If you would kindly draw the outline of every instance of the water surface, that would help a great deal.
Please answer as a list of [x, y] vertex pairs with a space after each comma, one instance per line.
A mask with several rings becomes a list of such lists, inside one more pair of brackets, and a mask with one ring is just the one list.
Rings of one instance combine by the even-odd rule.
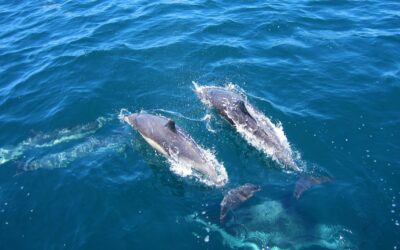
[[[92, 1], [1, 1], [0, 8], [0, 249], [259, 249], [266, 247], [285, 249], [396, 249], [400, 247], [400, 171], [400, 98], [400, 4], [395, 1]], [[251, 103], [275, 123], [280, 123], [291, 146], [300, 156], [306, 173], [325, 173], [333, 178], [333, 182], [309, 190], [297, 201], [291, 195], [299, 175], [282, 171], [279, 165], [246, 143], [229, 124], [207, 109], [196, 96], [192, 81], [207, 85], [223, 86], [231, 84], [243, 90]], [[181, 177], [170, 171], [168, 161], [154, 152], [137, 133], [117, 118], [122, 108], [134, 112], [145, 110], [172, 118], [202, 146], [211, 149], [228, 172], [229, 182], [225, 188], [209, 188], [195, 180]], [[263, 190], [233, 213], [226, 225], [219, 225], [219, 205], [225, 191], [248, 182], [263, 186]]]

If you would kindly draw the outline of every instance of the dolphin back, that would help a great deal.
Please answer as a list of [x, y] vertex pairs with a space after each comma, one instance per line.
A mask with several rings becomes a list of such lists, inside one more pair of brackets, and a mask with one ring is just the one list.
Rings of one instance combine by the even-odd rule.
[[244, 96], [232, 90], [219, 87], [196, 86], [196, 91], [203, 102], [216, 109], [218, 113], [230, 122], [247, 142], [270, 157], [282, 166], [297, 172], [301, 172], [300, 168], [295, 161], [293, 152], [281, 126], [275, 124], [267, 117], [251, 105]]
[[203, 176], [210, 180], [214, 185], [221, 186], [225, 185], [227, 181], [227, 175], [224, 167], [211, 156], [207, 155], [207, 151], [202, 148], [172, 120], [162, 116], [144, 113], [137, 114], [133, 114], [123, 119], [139, 132], [142, 136], [152, 147], [172, 161], [179, 167], [190, 169], [190, 171], [199, 176]]

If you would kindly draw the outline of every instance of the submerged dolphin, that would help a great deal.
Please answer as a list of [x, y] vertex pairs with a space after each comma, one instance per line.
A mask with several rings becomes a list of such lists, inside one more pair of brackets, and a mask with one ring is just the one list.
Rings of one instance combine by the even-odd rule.
[[211, 162], [206, 158], [205, 151], [190, 138], [181, 128], [176, 125], [174, 121], [162, 116], [143, 113], [134, 113], [134, 114], [123, 116], [122, 119], [136, 129], [149, 144], [160, 153], [168, 158], [190, 167], [194, 173], [208, 179], [210, 184], [216, 186], [223, 186], [227, 183], [228, 179], [227, 173], [223, 166], [220, 168]]
[[203, 86], [195, 86], [197, 94], [201, 98], [203, 102], [216, 109], [218, 113], [231, 123], [244, 137], [249, 143], [266, 153], [279, 163], [292, 170], [300, 172], [301, 170], [294, 160], [293, 153], [287, 140], [282, 131], [266, 117], [249, 104], [243, 96], [233, 91], [221, 87]]
[[222, 224], [224, 220], [230, 210], [236, 208], [241, 204], [250, 198], [257, 192], [261, 190], [261, 187], [259, 186], [248, 183], [244, 185], [230, 190], [224, 197], [220, 205], [221, 206], [220, 213], [220, 220]]

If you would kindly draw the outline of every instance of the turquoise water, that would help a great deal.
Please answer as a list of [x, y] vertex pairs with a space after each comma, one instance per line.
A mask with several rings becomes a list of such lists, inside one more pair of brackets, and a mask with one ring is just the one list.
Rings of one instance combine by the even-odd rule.
[[[0, 249], [259, 249], [263, 248], [296, 249], [400, 249], [400, 80], [400, 4], [396, 1], [119, 1], [2, 1], [0, 8]], [[322, 173], [332, 176], [332, 182], [308, 190], [298, 201], [291, 196], [299, 175], [281, 169], [279, 165], [252, 147], [226, 122], [202, 104], [194, 92], [193, 81], [203, 85], [234, 86], [243, 90], [251, 103], [275, 123], [280, 123], [294, 151], [300, 155], [304, 171], [309, 174]], [[117, 118], [122, 108], [134, 112], [143, 110], [172, 118], [202, 146], [210, 149], [227, 170], [230, 182], [223, 188], [208, 187], [195, 180], [172, 173], [168, 162], [147, 145], [140, 135]], [[262, 186], [262, 191], [234, 211], [224, 226], [219, 223], [219, 204], [227, 190], [248, 182]]]

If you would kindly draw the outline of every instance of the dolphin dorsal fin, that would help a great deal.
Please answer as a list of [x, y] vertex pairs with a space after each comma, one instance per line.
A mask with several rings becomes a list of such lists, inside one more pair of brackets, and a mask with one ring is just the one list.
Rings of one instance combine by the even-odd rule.
[[246, 107], [244, 101], [241, 100], [237, 102], [238, 107], [242, 112], [251, 117], [251, 116]]
[[175, 123], [173, 120], [169, 120], [165, 125], [167, 127], [171, 130], [171, 131], [176, 132], [176, 128]]

